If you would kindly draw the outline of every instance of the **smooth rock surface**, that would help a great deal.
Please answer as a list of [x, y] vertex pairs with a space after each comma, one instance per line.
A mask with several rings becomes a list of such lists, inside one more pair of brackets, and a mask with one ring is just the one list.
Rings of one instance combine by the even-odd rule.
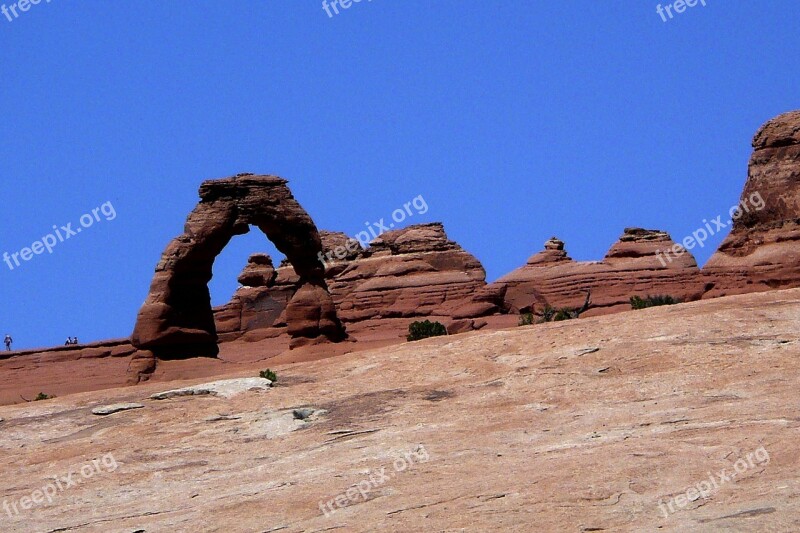
[[107, 405], [93, 408], [91, 412], [96, 415], [103, 416], [112, 414], [123, 411], [138, 409], [144, 408], [145, 406], [139, 403], [119, 403], [115, 404]]
[[246, 378], [223, 380], [177, 389], [156, 393], [150, 396], [150, 399], [156, 400], [160, 400], [183, 396], [206, 395], [219, 396], [225, 398], [230, 398], [236, 395], [252, 390], [267, 390], [272, 386], [272, 382], [266, 378]]

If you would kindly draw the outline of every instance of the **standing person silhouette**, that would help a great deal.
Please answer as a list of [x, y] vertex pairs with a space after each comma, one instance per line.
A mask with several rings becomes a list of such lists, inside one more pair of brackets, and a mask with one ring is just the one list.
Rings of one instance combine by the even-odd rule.
[[13, 342], [13, 341], [12, 337], [8, 334], [6, 334], [5, 337], [4, 342], [6, 349], [6, 351], [11, 351], [11, 346]]

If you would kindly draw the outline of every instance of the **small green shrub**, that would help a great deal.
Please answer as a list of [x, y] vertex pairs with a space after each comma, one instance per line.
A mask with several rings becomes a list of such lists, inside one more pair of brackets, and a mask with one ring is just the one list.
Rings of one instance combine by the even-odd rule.
[[573, 319], [578, 317], [577, 308], [562, 308], [555, 311], [552, 321], [560, 321]]
[[533, 313], [524, 313], [522, 314], [521, 314], [518, 322], [518, 326], [523, 326], [530, 325], [534, 323], [534, 317]]
[[409, 325], [409, 333], [407, 337], [407, 341], [414, 341], [437, 336], [448, 335], [445, 326], [439, 322], [432, 322], [429, 320], [422, 321], [424, 322], [416, 321]]
[[557, 310], [549, 305], [545, 305], [542, 311], [540, 318], [538, 322], [542, 323], [543, 322], [548, 322], [552, 321], [557, 311]]
[[267, 379], [274, 383], [277, 382], [278, 378], [276, 373], [270, 369], [266, 369], [268, 370], [261, 371], [258, 375], [262, 378]]
[[668, 295], [656, 295], [654, 296], [647, 296], [644, 298], [637, 296], [630, 297], [630, 301], [632, 309], [643, 309], [651, 307], [677, 304], [682, 302], [678, 299]]
[[34, 399], [34, 401], [39, 401], [51, 399], [55, 398], [55, 396], [50, 395], [40, 392]]

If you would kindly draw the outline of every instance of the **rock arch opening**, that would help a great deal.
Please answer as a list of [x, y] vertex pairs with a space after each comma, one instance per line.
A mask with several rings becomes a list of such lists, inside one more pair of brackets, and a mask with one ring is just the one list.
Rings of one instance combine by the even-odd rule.
[[251, 226], [248, 234], [233, 237], [230, 242], [216, 258], [213, 265], [213, 276], [208, 285], [213, 309], [228, 304], [240, 289], [244, 286], [251, 286], [251, 283], [244, 283], [239, 279], [243, 274], [243, 267], [247, 267], [249, 257], [265, 257], [269, 259], [270, 265], [276, 268], [281, 264], [285, 257], [259, 229]]

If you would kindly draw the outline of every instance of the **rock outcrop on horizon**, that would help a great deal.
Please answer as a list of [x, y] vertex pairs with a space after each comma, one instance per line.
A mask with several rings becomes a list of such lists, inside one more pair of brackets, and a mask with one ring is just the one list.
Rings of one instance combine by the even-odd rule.
[[299, 276], [299, 286], [286, 308], [287, 330], [296, 345], [323, 338], [334, 341], [343, 339], [346, 335], [337, 315], [324, 278], [324, 269], [316, 256], [323, 250], [320, 237], [312, 219], [294, 198], [285, 181], [279, 177], [242, 174], [230, 178], [204, 181], [200, 188], [200, 202], [188, 217], [183, 234], [177, 237], [167, 246], [157, 267], [147, 299], [139, 313], [131, 341], [134, 346], [154, 352], [159, 358], [177, 358], [201, 356], [214, 356], [218, 353], [216, 325], [210, 302], [208, 283], [212, 276], [213, 262], [233, 236], [247, 233], [252, 225], [257, 226], [287, 258]]
[[[80, 390], [89, 390], [95, 368], [118, 373], [111, 381], [105, 373], [96, 383], [135, 383], [171, 372], [170, 365], [156, 367], [157, 359], [216, 355], [222, 341], [228, 361], [281, 357], [294, 361], [288, 348], [346, 338], [344, 323], [360, 347], [392, 344], [403, 338], [410, 322], [427, 318], [444, 322], [450, 335], [481, 328], [507, 328], [517, 323], [516, 313], [545, 306], [579, 308], [591, 292], [591, 307], [582, 317], [628, 310], [631, 296], [667, 295], [686, 301], [800, 286], [800, 110], [769, 120], [755, 135], [747, 180], [731, 232], [701, 272], [691, 255], [662, 231], [628, 228], [601, 261], [576, 262], [569, 257], [562, 241], [552, 238], [520, 268], [487, 285], [481, 262], [448, 238], [441, 223], [420, 224], [382, 234], [364, 250], [343, 233], [317, 230], [309, 215], [299, 206], [281, 177], [246, 174], [201, 184], [201, 201], [188, 218], [183, 234], [172, 241], [162, 255], [131, 339], [100, 342], [80, 347], [60, 347], [5, 353], [0, 358], [11, 371], [42, 366], [46, 383], [54, 382], [52, 364], [70, 365], [68, 372], [81, 375]], [[215, 257], [233, 236], [247, 232], [251, 224], [259, 227], [287, 257], [277, 268], [266, 254], [251, 255], [238, 279], [241, 285], [229, 303], [212, 310], [207, 286]], [[326, 353], [350, 351], [349, 345], [318, 347]], [[226, 362], [206, 360], [196, 364], [206, 368]], [[249, 343], [262, 341], [256, 355], [250, 354]]]
[[341, 318], [344, 322], [354, 322], [368, 319], [437, 316], [466, 317], [475, 318], [499, 312], [502, 305], [502, 296], [493, 300], [490, 293], [486, 293], [486, 273], [479, 260], [455, 242], [449, 240], [441, 223], [430, 223], [410, 226], [404, 229], [386, 232], [371, 242], [369, 248], [363, 251], [356, 260], [349, 262], [337, 273], [338, 265], [332, 265], [335, 274], [329, 281], [332, 294]]
[[637, 296], [668, 294], [684, 301], [699, 300], [703, 293], [703, 282], [695, 259], [688, 251], [667, 257], [664, 253], [676, 246], [670, 236], [662, 231], [637, 228], [627, 228], [602, 261], [590, 262], [576, 262], [568, 256], [563, 242], [554, 237], [545, 243], [545, 249], [529, 258], [526, 265], [502, 277], [491, 285], [506, 288], [505, 300], [514, 311], [532, 307], [538, 311], [547, 304], [553, 307], [580, 307], [585, 301], [587, 290], [591, 293], [591, 308], [584, 314], [589, 316], [614, 312], [630, 309], [630, 297]]
[[[501, 312], [504, 304], [504, 288], [487, 287], [485, 270], [477, 259], [448, 238], [441, 223], [415, 225], [384, 233], [370, 243], [367, 249], [347, 249], [347, 244], [356, 242], [339, 232], [321, 231], [323, 254], [335, 259], [326, 263], [326, 279], [340, 319], [346, 324], [377, 320], [436, 316], [448, 320], [473, 319]], [[252, 330], [262, 330], [260, 334], [250, 336], [257, 339], [281, 334], [284, 324], [282, 312], [295, 290], [299, 279], [291, 265], [284, 264], [278, 268], [272, 285], [257, 287], [240, 287], [230, 303], [214, 310], [220, 333], [232, 339]], [[468, 321], [455, 324], [455, 330], [469, 330], [475, 326]], [[240, 279], [252, 269], [252, 257]]]
[[[308, 230], [314, 224], [295, 202], [283, 216], [298, 217], [301, 235], [311, 235], [312, 246], [290, 261], [285, 258], [276, 270], [270, 258], [260, 253], [251, 257], [239, 278], [241, 286], [229, 303], [214, 310], [216, 329], [224, 342], [244, 336], [255, 341], [288, 333], [294, 337], [313, 338], [322, 330], [341, 331], [334, 320], [350, 325], [369, 323], [375, 328], [393, 321], [430, 317], [445, 321], [452, 333], [476, 328], [475, 319], [533, 308], [582, 306], [588, 291], [592, 302], [586, 316], [629, 310], [631, 296], [668, 295], [683, 301], [800, 285], [800, 112], [791, 112], [769, 121], [756, 133], [747, 181], [731, 233], [701, 272], [693, 256], [664, 231], [627, 228], [601, 261], [576, 262], [567, 255], [563, 241], [553, 238], [522, 267], [487, 285], [481, 262], [448, 238], [441, 223], [421, 224], [383, 233], [364, 249], [342, 232]], [[210, 263], [227, 240], [255, 219], [240, 220], [235, 203], [221, 194], [206, 192], [215, 222], [208, 222], [204, 200], [189, 220], [204, 239], [203, 224], [220, 224], [226, 228], [209, 252], [194, 258], [188, 279], [197, 293], [191, 297], [207, 300], [206, 273], [210, 274]], [[157, 301], [144, 306], [139, 322], [155, 341], [142, 342], [142, 327], [137, 326], [138, 347], [152, 348], [188, 333], [196, 339], [211, 331], [205, 316], [199, 330], [185, 327], [148, 331], [160, 323], [148, 315], [155, 313], [163, 323], [170, 310]], [[245, 176], [220, 188], [240, 187], [245, 179], [284, 188], [286, 183], [278, 178]], [[157, 272], [151, 294], [159, 298], [167, 289], [164, 273]], [[177, 269], [169, 263], [171, 255], [182, 253], [169, 249], [158, 268]], [[170, 245], [179, 249], [188, 245], [186, 234]], [[275, 227], [264, 221], [262, 229], [273, 237]], [[255, 200], [247, 202], [251, 211]], [[305, 236], [293, 243], [306, 242]], [[289, 203], [294, 202], [286, 188]]]
[[740, 211], [730, 216], [734, 218], [732, 231], [704, 267], [703, 271], [711, 287], [704, 297], [708, 298], [734, 294], [800, 286], [800, 111], [793, 111], [770, 120], [759, 129], [752, 142], [754, 150], [749, 163], [748, 176], [740, 202]]

